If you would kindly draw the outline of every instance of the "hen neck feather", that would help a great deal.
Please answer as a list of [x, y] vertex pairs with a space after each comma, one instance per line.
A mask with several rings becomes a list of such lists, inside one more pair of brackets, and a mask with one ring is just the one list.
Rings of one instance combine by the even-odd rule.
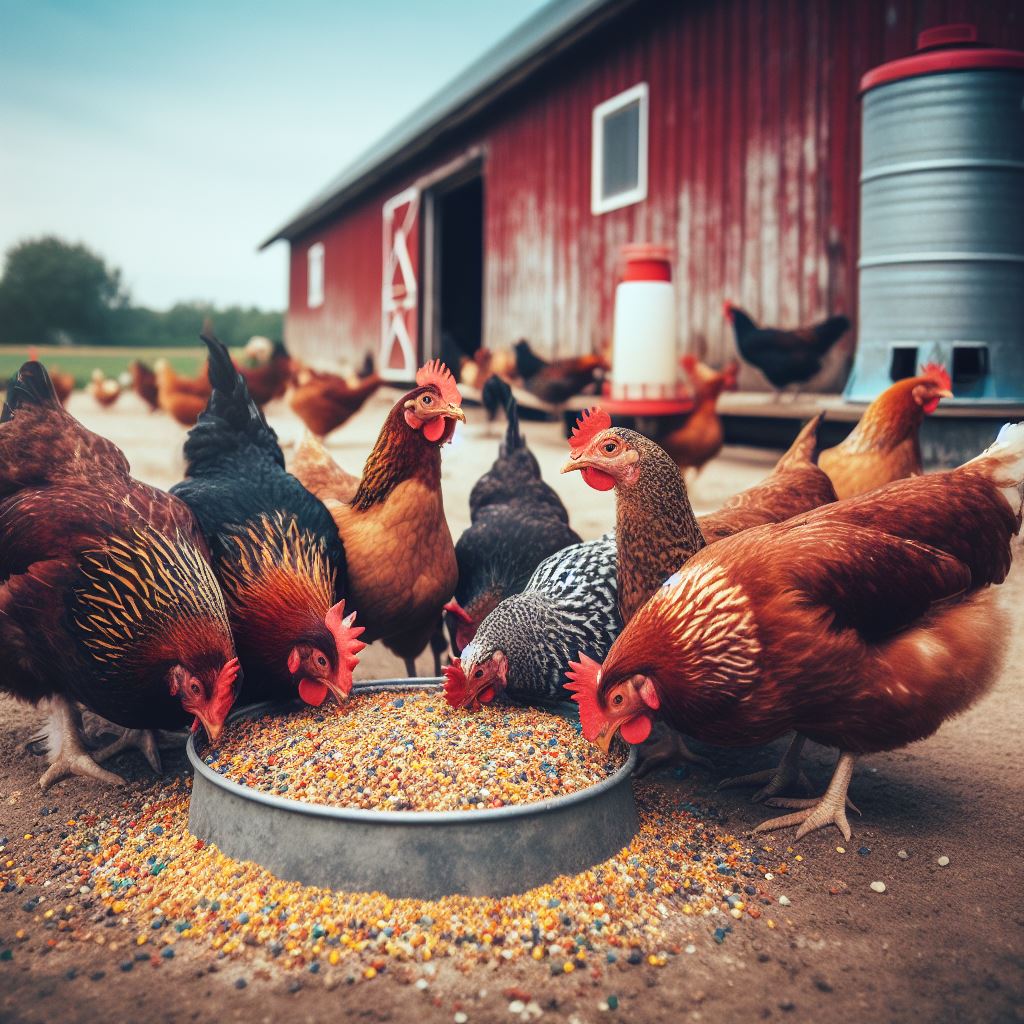
[[854, 429], [842, 445], [848, 451], [891, 450], [910, 437], [915, 437], [924, 417], [923, 409], [912, 397], [913, 389], [922, 382], [920, 378], [909, 378], [894, 385], [869, 406]]
[[440, 495], [441, 459], [439, 446], [428, 442], [417, 431], [410, 428], [404, 418], [405, 396], [391, 411], [367, 460], [357, 492], [351, 502], [352, 510], [365, 511], [385, 501], [399, 484], [411, 480], [417, 480]]

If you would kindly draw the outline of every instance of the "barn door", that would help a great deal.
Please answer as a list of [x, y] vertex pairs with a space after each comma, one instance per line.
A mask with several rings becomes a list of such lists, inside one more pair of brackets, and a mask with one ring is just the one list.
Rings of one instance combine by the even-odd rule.
[[382, 336], [379, 364], [381, 376], [386, 379], [408, 381], [414, 378], [418, 365], [418, 342], [417, 277], [419, 265], [419, 220], [420, 194], [418, 188], [410, 188], [389, 199], [383, 206]]

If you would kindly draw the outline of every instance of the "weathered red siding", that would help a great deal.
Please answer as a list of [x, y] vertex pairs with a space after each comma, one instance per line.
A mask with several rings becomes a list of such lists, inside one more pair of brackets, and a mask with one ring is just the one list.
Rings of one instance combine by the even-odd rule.
[[[485, 146], [485, 345], [498, 348], [526, 335], [544, 353], [563, 355], [598, 348], [608, 340], [620, 246], [636, 239], [675, 245], [679, 322], [677, 344], [720, 362], [733, 348], [720, 305], [728, 297], [763, 321], [789, 326], [839, 311], [855, 314], [860, 126], [858, 79], [869, 68], [912, 51], [921, 28], [952, 21], [974, 21], [987, 42], [1024, 47], [1024, 13], [1016, 0], [709, 0], [640, 4], [614, 25], [563, 56], [457, 137], [293, 246], [288, 337], [305, 354], [352, 359], [377, 346], [380, 333], [381, 206], [386, 199], [472, 144]], [[590, 213], [591, 117], [593, 106], [640, 81], [650, 83], [649, 193], [645, 202], [597, 216]], [[306, 310], [306, 248], [316, 239], [326, 242], [327, 299], [321, 310]], [[840, 381], [853, 344], [853, 331], [831, 362], [830, 383]], [[764, 386], [752, 371], [743, 386]]]

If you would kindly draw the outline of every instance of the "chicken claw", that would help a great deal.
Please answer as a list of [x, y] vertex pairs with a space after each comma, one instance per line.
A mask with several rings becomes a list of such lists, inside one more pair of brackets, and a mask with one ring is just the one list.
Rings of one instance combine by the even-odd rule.
[[656, 727], [660, 735], [657, 739], [645, 741], [639, 748], [637, 765], [634, 773], [635, 777], [641, 778], [662, 767], [673, 765], [683, 762], [700, 765], [707, 768], [713, 768], [711, 760], [690, 751], [681, 734], [662, 723], [658, 723]]
[[153, 730], [131, 729], [113, 727], [121, 734], [114, 741], [104, 748], [93, 752], [92, 757], [96, 762], [103, 762], [121, 752], [131, 749], [138, 749], [143, 755], [150, 766], [157, 775], [162, 775], [162, 765], [156, 735]]
[[821, 799], [771, 798], [768, 802], [769, 806], [794, 808], [802, 808], [795, 813], [768, 820], [762, 823], [753, 830], [754, 834], [798, 825], [797, 840], [816, 829], [835, 823], [847, 841], [851, 838], [852, 832], [846, 816], [847, 808], [861, 814], [848, 798], [847, 792], [856, 758], [852, 753], [841, 753], [828, 788]]
[[717, 790], [755, 785], [763, 785], [750, 799], [756, 803], [765, 801], [780, 794], [795, 785], [802, 787], [806, 791], [811, 791], [811, 785], [807, 777], [799, 767], [799, 762], [805, 738], [797, 733], [793, 738], [782, 759], [776, 768], [723, 779], [717, 786]]
[[80, 720], [79, 712], [75, 706], [62, 697], [51, 698], [50, 720], [46, 730], [47, 746], [52, 762], [39, 781], [40, 788], [45, 792], [56, 782], [71, 775], [79, 775], [114, 785], [123, 785], [125, 781], [121, 777], [99, 766], [86, 749], [79, 734]]

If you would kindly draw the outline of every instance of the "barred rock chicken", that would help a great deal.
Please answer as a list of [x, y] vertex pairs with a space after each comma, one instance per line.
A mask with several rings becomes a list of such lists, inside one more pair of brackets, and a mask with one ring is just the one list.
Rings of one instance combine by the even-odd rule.
[[724, 430], [717, 409], [718, 400], [723, 390], [735, 390], [739, 364], [734, 360], [720, 371], [714, 371], [700, 363], [693, 355], [682, 356], [680, 363], [689, 377], [694, 398], [694, 408], [682, 426], [661, 438], [661, 446], [670, 456], [679, 468], [685, 472], [692, 470], [694, 478], [705, 465], [721, 451], [724, 441]]
[[834, 316], [812, 326], [791, 331], [772, 328], [761, 328], [740, 308], [725, 301], [723, 308], [725, 316], [732, 324], [739, 353], [746, 361], [760, 370], [778, 392], [792, 384], [803, 385], [821, 370], [823, 357], [850, 327], [850, 320], [844, 316]]
[[266, 363], [250, 367], [242, 366], [237, 369], [245, 382], [250, 396], [257, 406], [261, 408], [273, 400], [284, 396], [292, 375], [292, 360], [283, 343], [279, 341], [273, 343], [270, 357]]
[[940, 365], [930, 364], [921, 368], [921, 375], [895, 382], [868, 406], [854, 430], [838, 445], [820, 453], [818, 463], [830, 478], [840, 498], [851, 497], [871, 490], [898, 479], [923, 473], [918, 432], [924, 417], [934, 412], [943, 398], [953, 398], [949, 373]]
[[209, 368], [205, 367], [197, 378], [180, 377], [166, 359], [162, 358], [156, 361], [155, 368], [159, 405], [183, 426], [190, 427], [194, 426], [199, 416], [206, 407], [212, 391], [209, 378]]
[[763, 523], [778, 522], [835, 500], [835, 495], [827, 476], [811, 462], [820, 415], [808, 423], [766, 480], [733, 497], [718, 512], [696, 518], [685, 486], [673, 461], [658, 444], [633, 430], [613, 427], [608, 413], [596, 407], [581, 415], [570, 439], [571, 455], [561, 472], [580, 471], [587, 485], [598, 490], [616, 489], [616, 536], [618, 551], [618, 602], [623, 621], [627, 622], [670, 575], [707, 544]]
[[514, 346], [516, 371], [523, 382], [525, 388], [541, 400], [552, 405], [560, 405], [598, 380], [599, 373], [609, 368], [602, 356], [588, 355], [551, 361], [547, 361], [537, 356], [525, 339], [521, 339]]
[[568, 524], [568, 513], [554, 490], [542, 480], [538, 463], [519, 430], [518, 407], [507, 382], [491, 376], [483, 388], [485, 400], [504, 407], [507, 419], [507, 430], [494, 465], [475, 483], [469, 498], [471, 525], [462, 533], [455, 548], [459, 575], [454, 599], [445, 606], [453, 650], [457, 655], [472, 639], [479, 624], [505, 598], [522, 591], [542, 559], [581, 540]]
[[[123, 781], [97, 763], [130, 745], [138, 746], [158, 771], [159, 759], [151, 730], [200, 724], [215, 739], [234, 701], [238, 669], [223, 598], [208, 561], [208, 548], [189, 510], [179, 499], [132, 479], [124, 454], [113, 444], [85, 429], [61, 407], [43, 365], [28, 361], [10, 383], [0, 425], [0, 643], [5, 662], [0, 689], [32, 704], [48, 702], [50, 721], [46, 731], [52, 763], [39, 782], [43, 789], [66, 775], [77, 774], [108, 782]], [[91, 756], [82, 742], [77, 702], [126, 731], [111, 746]]]
[[203, 335], [209, 351], [209, 374], [213, 389], [209, 403], [184, 443], [187, 479], [172, 489], [193, 511], [212, 548], [215, 572], [221, 581], [245, 677], [244, 694], [247, 701], [298, 697], [317, 707], [330, 695], [340, 705], [348, 700], [361, 643], [354, 613], [345, 616], [345, 551], [327, 509], [284, 468], [284, 459], [275, 435], [248, 392], [225, 347], [215, 337]]
[[107, 408], [113, 405], [121, 395], [121, 386], [117, 379], [106, 377], [101, 369], [97, 368], [92, 371], [87, 391], [101, 407]]
[[307, 435], [296, 449], [291, 471], [330, 511], [347, 553], [349, 593], [366, 630], [366, 642], [378, 640], [404, 660], [408, 676], [415, 676], [415, 659], [432, 640], [436, 673], [440, 674], [440, 655], [445, 646], [440, 628], [444, 604], [454, 594], [458, 571], [453, 543], [444, 512], [441, 488], [441, 448], [452, 439], [457, 421], [465, 422], [461, 396], [451, 372], [436, 359], [416, 372], [417, 387], [403, 396], [391, 410], [359, 479], [341, 469], [319, 442]]
[[445, 697], [450, 706], [474, 709], [502, 695], [518, 703], [547, 705], [566, 700], [565, 676], [576, 645], [595, 658], [601, 658], [622, 628], [616, 597], [616, 552], [614, 535], [609, 533], [599, 539], [571, 546], [548, 557], [538, 567], [522, 592], [505, 599], [482, 621], [471, 643], [445, 669]]
[[[798, 837], [833, 822], [848, 839], [847, 792], [857, 756], [898, 748], [933, 734], [946, 719], [965, 710], [991, 688], [1003, 656], [1008, 625], [987, 587], [1004, 581], [1011, 564], [1010, 540], [1019, 531], [1024, 470], [1024, 424], [1006, 425], [988, 451], [956, 470], [898, 481], [868, 494], [838, 502], [782, 523], [750, 530], [700, 551], [637, 612], [600, 665], [585, 655], [573, 666], [571, 683], [585, 737], [606, 749], [617, 734], [630, 744], [644, 741], [656, 717], [703, 740], [727, 746], [763, 745], [795, 729], [797, 754], [803, 737], [840, 749], [833, 779], [821, 800], [772, 799], [772, 805], [793, 808], [794, 813], [762, 823], [760, 831], [799, 825]], [[778, 773], [793, 776], [796, 760], [792, 750]]]
[[310, 431], [318, 438], [322, 438], [343, 425], [356, 414], [381, 385], [381, 379], [375, 372], [355, 383], [335, 374], [319, 372], [304, 367], [296, 373], [288, 403]]
[[156, 373], [150, 367], [140, 360], [136, 359], [130, 362], [129, 367], [133, 390], [149, 407], [151, 411], [156, 411], [160, 408], [159, 399], [159, 392]]

